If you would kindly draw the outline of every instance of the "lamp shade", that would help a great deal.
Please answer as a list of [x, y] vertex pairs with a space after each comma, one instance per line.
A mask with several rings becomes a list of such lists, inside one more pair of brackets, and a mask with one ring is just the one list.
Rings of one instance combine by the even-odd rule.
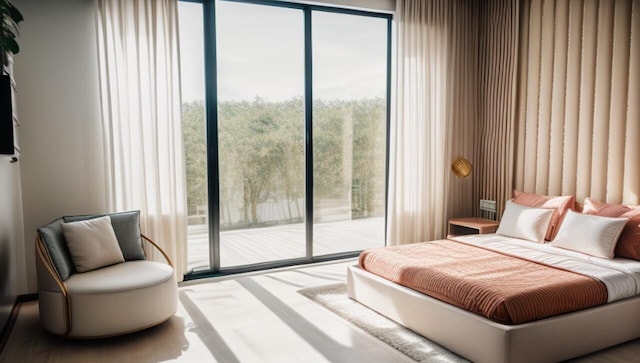
[[466, 159], [462, 157], [459, 157], [453, 161], [451, 167], [452, 170], [455, 175], [459, 177], [464, 178], [468, 177], [471, 173], [472, 169], [472, 166], [470, 162]]

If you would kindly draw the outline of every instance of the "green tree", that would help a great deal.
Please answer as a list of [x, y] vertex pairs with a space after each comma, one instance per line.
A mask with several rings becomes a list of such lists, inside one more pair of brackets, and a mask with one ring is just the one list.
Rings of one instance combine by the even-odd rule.
[[327, 102], [318, 100], [314, 103], [313, 118], [313, 156], [314, 188], [314, 199], [317, 200], [339, 198], [344, 194], [343, 155], [343, 144], [345, 105], [340, 101], [335, 101]]
[[186, 168], [187, 190], [187, 198], [189, 214], [195, 214], [199, 205], [207, 205], [207, 157], [206, 136], [204, 112], [204, 105], [202, 101], [195, 101], [188, 103], [183, 103], [182, 108], [182, 123]]
[[[299, 207], [297, 200], [305, 196], [305, 149], [304, 104], [302, 98], [296, 98], [273, 105], [281, 126], [279, 135], [279, 147], [280, 159], [275, 165], [277, 172], [277, 183], [282, 186], [288, 214], [288, 218], [290, 222], [301, 222], [305, 213]], [[295, 209], [290, 208], [293, 203]]]
[[383, 215], [384, 196], [386, 155], [386, 112], [384, 100], [379, 98], [354, 101], [352, 106], [353, 114], [353, 181], [359, 188], [360, 196], [360, 205], [356, 207], [358, 215], [364, 217], [375, 215]]
[[[283, 190], [286, 201], [295, 200], [304, 192], [304, 160], [302, 108], [301, 99], [278, 103], [273, 103], [257, 98], [250, 103], [245, 101], [237, 102], [224, 102], [219, 105], [219, 124], [220, 162], [221, 175], [225, 174], [228, 178], [223, 181], [228, 184], [226, 189], [233, 189], [236, 194], [242, 195], [244, 222], [248, 225], [255, 225], [261, 222], [257, 213], [257, 208], [260, 203], [269, 200], [278, 201], [283, 197], [279, 191]], [[289, 217], [294, 218], [294, 213], [289, 209]]]
[[[221, 227], [226, 228], [253, 226], [261, 224], [258, 206], [268, 201], [283, 203], [286, 219], [278, 222], [302, 221], [304, 213], [296, 202], [305, 196], [305, 148], [304, 103], [302, 97], [280, 102], [270, 102], [257, 98], [252, 101], [225, 101], [218, 104], [218, 137]], [[347, 198], [353, 189], [352, 210], [353, 218], [383, 214], [384, 196], [386, 142], [385, 103], [382, 98], [352, 101], [314, 101], [313, 136], [314, 201]], [[183, 128], [185, 148], [189, 213], [194, 214], [198, 205], [207, 205], [207, 151], [203, 101], [183, 104]]]

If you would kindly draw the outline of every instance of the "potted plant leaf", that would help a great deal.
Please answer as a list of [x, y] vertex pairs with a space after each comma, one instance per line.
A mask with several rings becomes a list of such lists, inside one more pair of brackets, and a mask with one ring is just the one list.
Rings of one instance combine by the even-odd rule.
[[7, 0], [0, 0], [0, 55], [2, 58], [2, 63], [5, 67], [8, 63], [8, 53], [15, 54], [19, 53], [19, 46], [16, 40], [16, 36], [18, 35], [19, 23], [23, 20], [23, 16], [11, 2]]
[[9, 54], [15, 54], [19, 52], [19, 47], [15, 37], [18, 35], [19, 22], [23, 21], [23, 16], [12, 3], [7, 0], [0, 0], [0, 55], [2, 72], [0, 72], [0, 154], [7, 154], [12, 155], [15, 153], [13, 116], [11, 94], [11, 80], [6, 67], [9, 62]]

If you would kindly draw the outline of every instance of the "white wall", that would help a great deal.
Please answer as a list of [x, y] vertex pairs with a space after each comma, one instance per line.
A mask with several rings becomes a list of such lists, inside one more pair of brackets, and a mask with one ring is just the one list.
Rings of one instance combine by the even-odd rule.
[[24, 16], [25, 20], [21, 25], [19, 42], [22, 50], [15, 57], [14, 70], [18, 91], [18, 111], [21, 122], [20, 143], [22, 154], [20, 162], [22, 183], [27, 286], [28, 292], [36, 292], [34, 241], [37, 227], [63, 215], [102, 212], [106, 209], [101, 131], [96, 31], [94, 8], [94, 0], [19, 0], [14, 3]]

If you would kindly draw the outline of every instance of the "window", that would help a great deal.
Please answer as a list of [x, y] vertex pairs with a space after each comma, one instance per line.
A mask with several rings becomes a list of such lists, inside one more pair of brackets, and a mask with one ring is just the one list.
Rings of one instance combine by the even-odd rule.
[[210, 273], [239, 271], [353, 255], [365, 248], [385, 245], [385, 217], [389, 76], [390, 15], [272, 1], [249, 2], [219, 1], [179, 2], [184, 131], [189, 209], [189, 263], [192, 276]]
[[384, 245], [385, 231], [386, 128], [387, 90], [387, 19], [331, 12], [312, 11], [313, 85], [313, 186], [314, 244], [313, 252], [316, 256], [357, 250]]

